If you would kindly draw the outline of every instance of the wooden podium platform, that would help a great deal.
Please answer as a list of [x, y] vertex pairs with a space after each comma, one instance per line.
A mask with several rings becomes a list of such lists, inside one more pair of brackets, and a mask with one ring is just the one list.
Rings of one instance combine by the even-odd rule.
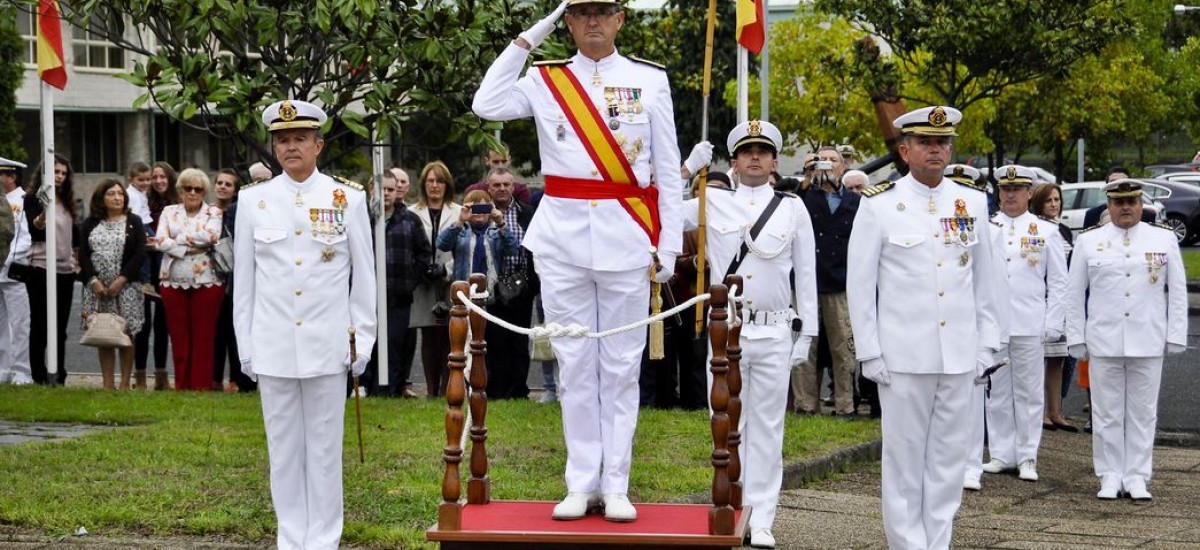
[[638, 511], [638, 521], [627, 523], [606, 522], [601, 515], [590, 515], [583, 519], [572, 521], [555, 521], [550, 517], [555, 502], [515, 501], [494, 501], [485, 505], [466, 505], [462, 508], [461, 529], [444, 531], [435, 526], [426, 532], [428, 540], [439, 542], [443, 550], [483, 550], [548, 549], [593, 550], [619, 548], [623, 550], [642, 549], [705, 550], [740, 548], [745, 537], [750, 510], [748, 506], [735, 511], [736, 527], [731, 535], [709, 535], [709, 505], [673, 504], [635, 504]]
[[[727, 276], [725, 284], [712, 284], [708, 328], [711, 350], [710, 371], [713, 375], [710, 391], [713, 477], [711, 505], [663, 504], [636, 504], [638, 521], [628, 523], [608, 522], [598, 515], [574, 521], [553, 521], [553, 502], [491, 501], [491, 480], [488, 475], [487, 384], [485, 317], [467, 307], [461, 296], [469, 296], [473, 304], [484, 308], [484, 299], [471, 295], [470, 288], [487, 288], [486, 276], [472, 273], [470, 282], [458, 281], [451, 286], [453, 305], [449, 326], [451, 349], [448, 360], [450, 374], [447, 388], [446, 441], [442, 456], [445, 466], [437, 524], [427, 532], [427, 540], [438, 542], [443, 550], [488, 550], [547, 549], [594, 550], [618, 548], [647, 550], [660, 548], [702, 550], [741, 547], [752, 510], [742, 505], [739, 419], [741, 414], [740, 322], [728, 323], [729, 318], [740, 319], [740, 302], [729, 303], [728, 288], [743, 285], [739, 275]], [[465, 461], [470, 472], [464, 500], [461, 474]], [[465, 375], [468, 346], [472, 362], [469, 378]], [[470, 427], [466, 426], [466, 410], [470, 410]], [[464, 435], [470, 444], [469, 452], [463, 446]]]

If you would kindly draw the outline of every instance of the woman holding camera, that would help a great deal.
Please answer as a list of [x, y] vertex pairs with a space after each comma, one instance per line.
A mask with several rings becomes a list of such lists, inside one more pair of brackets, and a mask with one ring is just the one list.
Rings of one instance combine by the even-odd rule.
[[[421, 328], [421, 357], [427, 385], [427, 395], [433, 397], [444, 395], [448, 381], [449, 334], [447, 328], [449, 317], [449, 289], [450, 275], [454, 270], [454, 260], [451, 251], [435, 251], [434, 260], [427, 270], [426, 277], [414, 292], [410, 320], [410, 328]], [[436, 243], [439, 234], [444, 230], [459, 223], [462, 206], [454, 202], [454, 182], [449, 170], [443, 162], [435, 161], [426, 165], [421, 172], [418, 189], [418, 204], [411, 209], [420, 218], [431, 243]]]
[[[146, 259], [145, 229], [140, 218], [129, 213], [128, 196], [122, 182], [116, 179], [105, 179], [94, 189], [89, 204], [89, 217], [84, 221], [81, 232], [80, 278], [84, 283], [82, 315], [85, 320], [94, 313], [114, 313], [125, 319], [125, 331], [131, 335], [137, 334], [143, 324], [144, 297], [139, 284], [141, 269]], [[113, 390], [117, 348], [98, 347], [103, 387]], [[120, 349], [121, 378], [120, 389], [128, 391], [133, 368], [134, 350], [132, 346]]]

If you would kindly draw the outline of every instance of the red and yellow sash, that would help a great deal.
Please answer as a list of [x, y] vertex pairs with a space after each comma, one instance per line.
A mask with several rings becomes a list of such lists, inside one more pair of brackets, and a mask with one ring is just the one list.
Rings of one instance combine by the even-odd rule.
[[[635, 221], [648, 234], [651, 244], [657, 246], [661, 226], [658, 213], [657, 188], [652, 185], [644, 189], [640, 188], [632, 168], [600, 114], [573, 73], [564, 66], [540, 66], [540, 70], [544, 80], [597, 168], [602, 180], [589, 180], [591, 184], [585, 190], [578, 179], [546, 176], [546, 194], [554, 197], [585, 199], [617, 199]], [[611, 188], [611, 193], [603, 193], [596, 183]]]

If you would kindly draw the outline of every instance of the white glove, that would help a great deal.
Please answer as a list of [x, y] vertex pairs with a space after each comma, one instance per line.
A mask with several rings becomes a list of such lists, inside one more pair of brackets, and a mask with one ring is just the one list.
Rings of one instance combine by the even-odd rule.
[[251, 359], [245, 358], [241, 359], [241, 363], [240, 368], [242, 373], [253, 381], [257, 383], [259, 379], [253, 369]]
[[1051, 328], [1047, 328], [1044, 332], [1044, 342], [1057, 342], [1062, 338], [1063, 334], [1061, 330]]
[[653, 282], [664, 284], [669, 283], [674, 273], [676, 258], [676, 254], [662, 253], [660, 251], [659, 256], [662, 268], [655, 272], [652, 278]]
[[557, 22], [565, 11], [570, 0], [564, 0], [555, 11], [535, 24], [527, 30], [518, 36], [523, 39], [530, 45], [530, 49], [536, 49], [543, 41], [548, 36], [552, 33], [555, 28]]
[[863, 362], [862, 367], [862, 372], [863, 376], [873, 381], [877, 384], [882, 386], [886, 386], [890, 385], [890, 376], [884, 362], [880, 356]]
[[985, 348], [977, 349], [976, 360], [976, 374], [974, 380], [975, 384], [980, 385], [987, 383], [987, 377], [984, 376], [985, 371], [993, 365], [995, 361], [995, 353], [989, 349]]
[[795, 340], [790, 357], [790, 364], [792, 368], [796, 368], [802, 363], [808, 360], [812, 338], [813, 337], [801, 335]]
[[1182, 353], [1188, 349], [1186, 345], [1171, 343], [1167, 343], [1166, 348], [1166, 355], [1176, 355]]
[[365, 370], [368, 361], [368, 357], [360, 354], [356, 357], [358, 358], [352, 362], [349, 353], [344, 361], [344, 366], [350, 371], [353, 376], [361, 376]]
[[713, 152], [714, 146], [708, 141], [703, 141], [696, 144], [688, 157], [684, 162], [684, 166], [687, 170], [689, 174], [693, 175], [703, 168], [709, 165], [713, 157]]
[[1068, 346], [1068, 354], [1072, 357], [1078, 360], [1088, 360], [1088, 352], [1085, 344], [1076, 344]]

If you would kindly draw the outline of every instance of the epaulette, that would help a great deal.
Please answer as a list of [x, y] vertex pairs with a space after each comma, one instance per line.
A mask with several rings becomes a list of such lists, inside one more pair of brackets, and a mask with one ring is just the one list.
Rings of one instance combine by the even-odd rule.
[[261, 185], [268, 182], [274, 178], [269, 178], [269, 179], [252, 182], [244, 184], [238, 188], [239, 192], [257, 186]]
[[706, 189], [711, 190], [718, 190], [733, 193], [734, 189], [718, 184], [710, 183], [706, 185]]
[[966, 183], [961, 181], [953, 180], [960, 185], [986, 194], [987, 190], [985, 186], [976, 184]]
[[869, 198], [880, 194], [889, 190], [895, 187], [895, 182], [888, 181], [863, 189], [862, 196]]
[[782, 198], [792, 198], [799, 199], [800, 197], [793, 193], [785, 191], [781, 191], [775, 190], [774, 194]]
[[665, 71], [667, 68], [663, 65], [656, 62], [651, 61], [647, 60], [634, 56], [629, 56], [629, 59], [635, 62], [647, 65]]
[[1037, 218], [1041, 220], [1052, 224], [1056, 226], [1057, 226], [1059, 222], [1050, 218], [1043, 216], [1039, 215], [1035, 215]]
[[1082, 229], [1079, 234], [1082, 234], [1105, 226], [1109, 224], [1111, 222], [1105, 222], [1088, 228]]
[[998, 227], [1003, 228], [1004, 224], [991, 218], [990, 222], [994, 225]]
[[365, 191], [364, 187], [360, 184], [351, 180], [345, 178], [341, 176], [334, 176], [334, 180], [339, 183], [346, 186], [359, 191]]
[[1163, 223], [1159, 222], [1155, 222], [1150, 225], [1152, 225], [1162, 229], [1168, 230], [1173, 232], [1175, 230], [1173, 228]]
[[558, 59], [556, 60], [540, 60], [532, 62], [532, 66], [538, 67], [545, 66], [564, 66], [573, 62], [569, 59]]

